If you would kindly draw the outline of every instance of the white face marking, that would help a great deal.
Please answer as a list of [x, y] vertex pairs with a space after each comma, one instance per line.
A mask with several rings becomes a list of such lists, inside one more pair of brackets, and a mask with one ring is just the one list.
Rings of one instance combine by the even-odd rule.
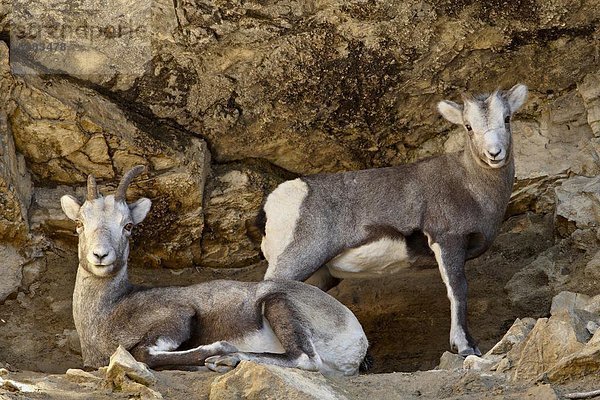
[[127, 259], [129, 249], [128, 242], [130, 232], [126, 229], [126, 225], [132, 223], [129, 207], [123, 202], [115, 202], [114, 196], [110, 195], [90, 201], [86, 201], [82, 206], [79, 213], [79, 220], [82, 224], [77, 230], [79, 234], [79, 258], [87, 260], [88, 266], [95, 275], [104, 276], [111, 275], [114, 269], [114, 264], [117, 259]]
[[471, 143], [479, 158], [488, 165], [493, 168], [500, 168], [506, 164], [511, 144], [511, 134], [509, 125], [510, 119], [510, 111], [507, 101], [497, 92], [495, 92], [484, 100], [480, 100], [470, 99], [465, 101], [464, 105], [463, 118], [465, 126], [468, 132]]
[[332, 275], [338, 278], [371, 278], [378, 277], [384, 274], [396, 273], [410, 265], [407, 248], [405, 242], [399, 239], [383, 238], [356, 248], [348, 249], [335, 257], [327, 264]]
[[[279, 256], [292, 241], [295, 229], [300, 213], [300, 208], [308, 193], [308, 185], [300, 179], [296, 179], [280, 184], [268, 197], [264, 207], [267, 219], [265, 230], [265, 236], [262, 241], [261, 249], [270, 266], [275, 266]], [[269, 279], [269, 271], [273, 271], [270, 267], [265, 275], [265, 279]]]
[[509, 161], [512, 142], [510, 127], [510, 118], [526, 101], [528, 91], [526, 85], [518, 84], [505, 92], [497, 91], [486, 97], [480, 96], [476, 98], [465, 96], [465, 101], [463, 106], [453, 102], [445, 100], [438, 103], [438, 111], [450, 122], [463, 125], [469, 134], [469, 146], [480, 164], [493, 168], [503, 167]]
[[458, 311], [458, 305], [455, 296], [451, 287], [449, 284], [448, 272], [443, 262], [441, 247], [436, 243], [432, 243], [430, 247], [434, 253], [440, 272], [442, 279], [447, 289], [447, 294], [451, 307], [451, 319], [450, 342], [457, 347], [459, 352], [470, 348], [465, 332], [460, 326], [457, 321]]

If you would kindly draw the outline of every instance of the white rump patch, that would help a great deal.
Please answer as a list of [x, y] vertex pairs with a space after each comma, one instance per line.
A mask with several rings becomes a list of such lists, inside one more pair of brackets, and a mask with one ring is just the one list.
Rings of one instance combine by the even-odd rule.
[[[294, 237], [294, 232], [300, 213], [300, 208], [308, 193], [308, 185], [299, 178], [298, 179], [287, 181], [279, 185], [268, 197], [264, 207], [267, 220], [265, 228], [265, 235], [262, 241], [261, 249], [270, 266], [275, 266], [279, 256], [292, 241]], [[268, 271], [264, 278], [268, 280]]]
[[319, 367], [320, 371], [325, 375], [338, 375], [350, 376], [355, 375], [359, 372], [359, 367], [367, 351], [368, 343], [365, 333], [360, 323], [354, 315], [348, 310], [346, 321], [344, 326], [337, 327], [333, 341], [318, 337], [313, 337], [313, 345], [321, 361]]
[[254, 331], [234, 340], [228, 340], [228, 342], [237, 348], [241, 352], [270, 353], [286, 353], [281, 343], [273, 331], [268, 321], [263, 318], [263, 327], [259, 330]]
[[327, 264], [329, 268], [331, 275], [338, 278], [369, 278], [378, 277], [384, 274], [390, 274], [398, 272], [410, 265], [407, 248], [405, 241], [401, 239], [383, 238], [356, 248], [348, 249], [338, 255]]

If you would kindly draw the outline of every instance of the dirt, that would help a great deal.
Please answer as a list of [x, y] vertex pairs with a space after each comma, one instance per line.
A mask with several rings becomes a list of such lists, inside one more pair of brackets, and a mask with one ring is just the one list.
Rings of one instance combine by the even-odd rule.
[[[534, 383], [508, 382], [499, 376], [462, 370], [446, 371], [431, 370], [408, 373], [367, 374], [349, 378], [330, 378], [329, 383], [350, 399], [421, 400], [446, 399], [474, 399], [520, 400], [524, 398], [549, 400], [562, 397], [568, 393], [590, 391], [600, 386], [600, 377], [589, 376], [563, 385], [550, 385], [540, 382]], [[9, 374], [8, 378], [26, 384], [34, 384], [44, 391], [39, 393], [17, 393], [0, 388], [0, 399], [51, 399], [62, 400], [66, 398], [75, 400], [104, 399], [130, 399], [139, 397], [130, 392], [115, 390], [100, 381], [92, 382], [63, 375], [49, 375], [27, 371]], [[220, 374], [206, 371], [187, 372], [181, 371], [159, 371], [154, 373], [158, 382], [150, 388], [170, 400], [209, 399], [212, 381]]]

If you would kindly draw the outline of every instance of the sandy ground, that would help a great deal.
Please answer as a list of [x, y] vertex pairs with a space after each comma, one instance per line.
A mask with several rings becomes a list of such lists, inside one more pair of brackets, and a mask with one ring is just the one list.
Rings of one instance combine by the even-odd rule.
[[[561, 399], [568, 393], [587, 391], [600, 388], [600, 377], [590, 376], [586, 378], [561, 385], [551, 385], [540, 383], [522, 383], [508, 382], [500, 377], [463, 370], [445, 371], [432, 370], [409, 373], [393, 373], [360, 375], [355, 377], [330, 379], [329, 384], [350, 399], [395, 400], [479, 399], [510, 400], [551, 400], [557, 398]], [[88, 400], [93, 399], [132, 399], [132, 393], [115, 391], [108, 387], [65, 378], [65, 375], [50, 375], [32, 372], [10, 373], [9, 378], [25, 384], [35, 384], [43, 389], [43, 393], [18, 393], [0, 389], [0, 399]], [[156, 371], [157, 383], [150, 388], [161, 393], [164, 399], [174, 400], [209, 399], [212, 381], [220, 375], [212, 372]]]

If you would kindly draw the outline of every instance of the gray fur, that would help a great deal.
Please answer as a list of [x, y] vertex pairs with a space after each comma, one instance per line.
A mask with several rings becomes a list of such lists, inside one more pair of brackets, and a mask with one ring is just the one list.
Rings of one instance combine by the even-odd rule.
[[[300, 282], [285, 281], [241, 282], [218, 280], [185, 287], [170, 287], [150, 288], [131, 284], [127, 278], [128, 232], [126, 226], [133, 218], [126, 213], [135, 213], [135, 204], [148, 204], [147, 198], [128, 205], [112, 196], [93, 198], [80, 207], [74, 198], [65, 195], [61, 201], [65, 214], [78, 221], [80, 259], [73, 298], [73, 314], [76, 328], [81, 340], [83, 361], [86, 367], [97, 368], [107, 364], [111, 354], [121, 345], [130, 351], [135, 358], [146, 363], [151, 367], [170, 367], [181, 368], [206, 365], [215, 370], [222, 371], [233, 367], [242, 359], [285, 366], [316, 370], [330, 374], [355, 374], [366, 353], [367, 340], [355, 317], [346, 307], [330, 296], [318, 289]], [[265, 320], [270, 326], [286, 353], [241, 352], [232, 343], [263, 328]], [[87, 255], [101, 245], [116, 252], [116, 261], [110, 265], [102, 264], [102, 258]], [[168, 351], [154, 351], [161, 341], [174, 344]], [[330, 359], [329, 354], [338, 348], [342, 350], [342, 361]], [[92, 266], [90, 259], [100, 261]]]
[[[451, 332], [451, 345], [458, 347], [461, 354], [480, 354], [467, 329], [466, 314], [467, 283], [464, 272], [465, 260], [478, 256], [488, 249], [498, 233], [512, 190], [514, 179], [514, 164], [509, 116], [522, 105], [526, 95], [526, 87], [517, 84], [510, 91], [466, 98], [465, 107], [452, 102], [441, 102], [439, 108], [449, 120], [470, 127], [471, 119], [478, 119], [468, 133], [464, 150], [427, 159], [416, 163], [392, 167], [330, 174], [321, 174], [300, 178], [308, 186], [308, 193], [302, 202], [291, 241], [280, 254], [275, 255], [276, 263], [269, 263], [265, 279], [306, 280], [318, 270], [318, 276], [323, 277], [328, 262], [346, 250], [356, 248], [384, 237], [405, 241], [410, 261], [416, 263], [434, 259], [432, 250], [436, 244], [441, 247], [440, 271], [448, 276], [446, 284], [453, 307], [452, 316], [455, 332]], [[457, 344], [452, 335], [465, 335], [468, 344]], [[272, 212], [266, 215], [267, 220], [286, 217]], [[493, 150], [486, 139], [486, 135], [494, 135]], [[496, 153], [503, 158], [493, 158]], [[319, 285], [326, 290], [330, 287]], [[271, 240], [267, 235], [263, 240]]]

